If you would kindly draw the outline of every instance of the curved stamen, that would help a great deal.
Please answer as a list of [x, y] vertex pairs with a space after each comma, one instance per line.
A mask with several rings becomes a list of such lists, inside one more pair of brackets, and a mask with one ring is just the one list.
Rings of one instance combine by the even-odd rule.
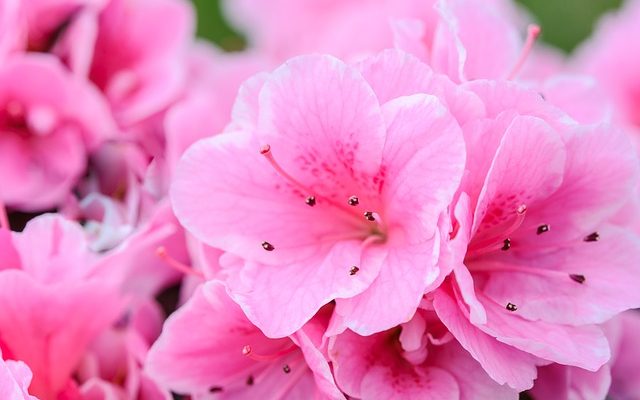
[[[276, 160], [274, 156], [270, 145], [266, 143], [260, 150], [260, 152], [280, 176], [284, 178], [295, 187], [304, 193], [309, 194], [305, 199], [305, 203], [310, 206], [314, 206], [317, 204], [317, 200], [321, 200], [332, 206], [348, 216], [351, 222], [357, 222], [359, 225], [361, 220], [353, 206], [359, 205], [359, 201], [358, 197], [354, 196], [349, 197], [347, 204], [342, 204], [330, 198], [314, 192], [311, 188], [305, 185], [286, 172]], [[370, 221], [373, 221], [378, 214], [374, 212], [367, 212], [364, 217]], [[366, 216], [371, 213], [370, 217]]]
[[182, 263], [169, 255], [165, 247], [161, 246], [156, 249], [156, 255], [162, 259], [165, 263], [174, 269], [186, 275], [191, 275], [199, 278], [204, 280], [206, 279], [204, 275], [201, 271], [196, 270]]
[[242, 354], [247, 357], [253, 360], [258, 361], [273, 361], [290, 353], [298, 349], [298, 346], [292, 343], [292, 344], [284, 349], [274, 353], [265, 355], [261, 354], [255, 353], [250, 345], [245, 345], [242, 349]]
[[504, 250], [508, 250], [511, 246], [511, 241], [508, 237], [517, 230], [524, 222], [526, 215], [527, 207], [523, 204], [516, 209], [516, 217], [511, 221], [490, 228], [479, 235], [485, 239], [473, 240], [468, 250], [469, 256], [476, 256], [503, 249]]
[[520, 71], [531, 51], [535, 43], [541, 32], [540, 26], [534, 24], [528, 25], [527, 33], [527, 37], [524, 46], [518, 59], [508, 76], [507, 79], [510, 80], [514, 79]]
[[495, 261], [486, 261], [488, 262], [474, 263], [470, 269], [470, 272], [475, 273], [508, 272], [531, 274], [547, 278], [552, 277], [563, 278], [568, 277], [574, 281], [581, 284], [586, 281], [586, 276], [579, 274], [570, 274], [566, 272], [536, 268], [513, 265]]

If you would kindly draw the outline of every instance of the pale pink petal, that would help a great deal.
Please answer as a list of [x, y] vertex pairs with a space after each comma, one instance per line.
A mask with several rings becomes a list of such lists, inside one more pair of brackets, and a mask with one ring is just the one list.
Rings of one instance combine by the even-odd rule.
[[[35, 374], [31, 388], [34, 394], [44, 398], [50, 398], [64, 388], [78, 364], [89, 343], [103, 330], [113, 323], [120, 311], [120, 301], [115, 290], [98, 281], [88, 281], [83, 283], [41, 284], [32, 280], [22, 271], [7, 270], [0, 273], [0, 296], [2, 296], [3, 311], [0, 315], [0, 330], [2, 334], [2, 345], [7, 354], [26, 362]], [[56, 368], [49, 368], [50, 363], [55, 363]]]
[[[246, 318], [238, 306], [228, 297], [221, 283], [213, 281], [200, 288], [188, 302], [169, 318], [158, 341], [152, 347], [147, 357], [145, 369], [149, 376], [176, 392], [183, 393], [207, 393], [210, 388], [217, 387], [229, 390], [226, 386], [237, 387], [244, 387], [249, 376], [258, 372], [265, 366], [242, 354], [243, 349], [247, 344], [256, 352], [262, 354], [276, 353], [291, 344], [290, 339], [269, 340], [255, 327]], [[259, 383], [259, 376], [255, 374], [255, 382]], [[285, 375], [279, 364], [280, 375]]]
[[[553, 323], [578, 325], [604, 322], [619, 313], [628, 309], [640, 307], [640, 296], [635, 279], [637, 275], [637, 261], [640, 257], [640, 242], [637, 237], [622, 230], [610, 227], [600, 230], [600, 240], [596, 242], [582, 242], [576, 245], [559, 250], [547, 255], [539, 255], [531, 259], [513, 259], [508, 271], [493, 271], [483, 286], [483, 293], [490, 297], [499, 304], [514, 303], [518, 308], [518, 315], [531, 320], [539, 320]], [[582, 284], [575, 280], [585, 278]]]
[[594, 325], [573, 326], [549, 323], [542, 321], [530, 321], [518, 316], [517, 311], [510, 311], [504, 306], [484, 297], [480, 297], [487, 313], [487, 324], [477, 327], [503, 343], [546, 360], [579, 367], [592, 371], [599, 369], [610, 357], [609, 345], [601, 329]]
[[536, 367], [538, 360], [533, 356], [498, 341], [471, 324], [458, 303], [442, 289], [435, 292], [434, 308], [441, 320], [465, 349], [480, 363], [490, 377], [500, 384], [506, 384], [517, 390], [524, 390], [532, 387], [536, 374]]

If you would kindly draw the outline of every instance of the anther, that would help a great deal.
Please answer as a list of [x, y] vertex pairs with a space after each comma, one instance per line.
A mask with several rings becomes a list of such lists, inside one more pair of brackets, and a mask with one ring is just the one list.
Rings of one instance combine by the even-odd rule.
[[507, 302], [506, 309], [509, 311], [513, 312], [517, 310], [517, 306], [514, 304], [509, 302], [508, 304]]
[[316, 198], [314, 196], [310, 196], [306, 198], [305, 201], [306, 204], [312, 207], [316, 205]]
[[365, 212], [364, 213], [364, 217], [369, 221], [375, 221], [375, 216], [374, 218], [373, 212], [369, 211]]
[[252, 350], [250, 345], [244, 345], [242, 349], [242, 354], [245, 356], [249, 356], [247, 355], [251, 354]]
[[271, 149], [269, 144], [265, 144], [267, 145], [263, 145], [260, 150], [260, 154], [265, 155], [269, 153]]
[[594, 242], [599, 241], [600, 237], [599, 233], [597, 232], [593, 232], [584, 238], [584, 241], [587, 242]]
[[511, 247], [511, 240], [508, 238], [503, 241], [503, 246], [501, 248], [502, 251], [506, 251], [510, 249]]
[[275, 248], [272, 244], [266, 241], [263, 241], [261, 245], [264, 250], [269, 251], [273, 251]]
[[580, 284], [582, 284], [586, 281], [586, 277], [584, 275], [578, 274], [570, 274], [569, 277], [574, 281]]
[[540, 225], [537, 229], [537, 234], [540, 235], [549, 231], [550, 230], [550, 226], [547, 224], [542, 224], [544, 225]]
[[284, 373], [289, 374], [291, 371], [291, 369], [288, 364], [285, 364], [283, 367], [283, 369]]
[[218, 386], [214, 386], [209, 389], [210, 394], [211, 393], [215, 393], [222, 392], [223, 390], [223, 388]]
[[248, 386], [252, 386], [254, 383], [254, 379], [253, 375], [249, 375], [249, 376], [246, 381], [246, 383]]
[[352, 276], [356, 275], [360, 269], [356, 266], [352, 266], [349, 271], [349, 274]]
[[359, 200], [357, 196], [350, 196], [348, 200], [348, 204], [351, 206], [357, 206], [359, 204]]

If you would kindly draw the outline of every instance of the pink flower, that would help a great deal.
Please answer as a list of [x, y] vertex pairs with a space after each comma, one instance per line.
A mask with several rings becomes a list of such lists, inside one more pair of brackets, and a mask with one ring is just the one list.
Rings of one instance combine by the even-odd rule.
[[454, 273], [434, 295], [434, 306], [438, 316], [460, 342], [496, 381], [520, 390], [531, 387], [536, 367], [551, 361], [595, 371], [609, 359], [609, 349], [605, 337], [597, 326], [620, 312], [640, 305], [640, 294], [637, 289], [638, 237], [623, 227], [608, 222], [634, 194], [638, 176], [637, 159], [625, 135], [609, 125], [580, 126], [568, 119], [558, 110], [548, 105], [537, 93], [528, 91], [508, 82], [478, 81], [465, 85], [484, 101], [486, 116], [465, 126], [465, 137], [468, 147], [467, 174], [454, 212], [456, 223], [450, 244]]
[[159, 336], [163, 320], [163, 313], [157, 304], [150, 300], [146, 300], [134, 306], [110, 329], [105, 331], [95, 340], [87, 351], [75, 375], [79, 384], [79, 391], [84, 399], [101, 398], [119, 400], [138, 399], [142, 400], [171, 399], [170, 393], [160, 388], [159, 383], [152, 380], [141, 370], [151, 343]]
[[1, 351], [0, 354], [0, 398], [8, 400], [38, 400], [37, 398], [29, 394], [28, 389], [32, 378], [32, 374], [28, 366], [23, 361], [3, 361]]
[[345, 393], [354, 398], [373, 399], [409, 398], [422, 399], [459, 399], [463, 400], [478, 399], [518, 399], [518, 393], [510, 388], [498, 385], [487, 375], [481, 367], [456, 341], [438, 319], [433, 311], [419, 310], [410, 321], [396, 328], [369, 336], [359, 336], [350, 330], [330, 339], [329, 351], [337, 384]]
[[193, 30], [193, 10], [187, 2], [180, 0], [112, 0], [98, 16], [95, 22], [97, 34], [93, 50], [93, 56], [90, 60], [89, 78], [101, 89], [110, 103], [115, 116], [121, 126], [128, 127], [140, 122], [165, 109], [180, 93], [185, 81], [185, 60], [187, 47]]
[[160, 337], [150, 350], [145, 369], [148, 374], [174, 392], [189, 394], [195, 399], [209, 399], [213, 392], [221, 398], [268, 398], [273, 399], [296, 398], [311, 398], [320, 395], [324, 398], [337, 399], [344, 398], [335, 385], [328, 365], [315, 343], [322, 337], [322, 324], [312, 323], [289, 338], [269, 339], [247, 320], [240, 308], [228, 297], [222, 284], [213, 280], [200, 287], [189, 301], [169, 318]]
[[640, 368], [640, 349], [637, 338], [637, 333], [640, 329], [640, 315], [637, 310], [622, 313], [605, 323], [603, 327], [611, 346], [612, 356], [608, 363], [594, 373], [578, 368], [555, 364], [540, 368], [534, 387], [529, 392], [536, 399], [545, 399], [551, 396], [560, 400], [569, 399], [598, 399], [605, 398], [615, 400], [634, 400], [640, 392], [640, 383], [638, 379]]
[[[270, 74], [260, 75], [246, 83], [235, 107], [233, 124], [238, 130], [198, 142], [186, 152], [177, 170], [171, 192], [176, 217], [198, 240], [246, 260], [227, 281], [231, 295], [249, 317], [268, 337], [287, 337], [305, 324], [324, 304], [337, 299], [336, 312], [343, 316], [344, 326], [364, 335], [385, 330], [410, 320], [425, 290], [439, 278], [440, 270], [435, 267], [438, 251], [438, 220], [450, 202], [462, 174], [465, 153], [458, 125], [437, 96], [421, 94], [406, 97], [424, 87], [436, 87], [441, 83], [424, 64], [392, 51], [361, 65], [361, 71], [329, 56], [307, 56], [294, 58]], [[419, 86], [411, 87], [408, 76], [420, 76]], [[451, 87], [450, 101], [461, 101]]]
[[574, 62], [576, 68], [583, 72], [594, 75], [615, 103], [618, 116], [622, 121], [635, 125], [636, 127], [640, 126], [640, 58], [638, 42], [629, 38], [637, 38], [640, 34], [640, 26], [637, 22], [640, 17], [640, 1], [628, 1], [622, 9], [603, 18], [591, 39], [578, 49]]
[[99, 279], [94, 275], [95, 255], [89, 252], [81, 227], [58, 216], [44, 215], [30, 221], [23, 233], [13, 233], [10, 243], [3, 237], [1, 249], [2, 265], [0, 271], [0, 302], [3, 306], [0, 315], [0, 348], [5, 359], [24, 361], [31, 369], [34, 375], [30, 388], [32, 393], [43, 400], [56, 399], [57, 395], [73, 387], [71, 376], [77, 367], [88, 345], [117, 318], [122, 303], [114, 286], [104, 279]]
[[87, 153], [93, 150], [107, 137], [115, 133], [116, 129], [103, 99], [92, 87], [73, 77], [51, 55], [16, 55], [0, 65], [0, 157], [3, 161], [0, 171], [0, 179], [3, 183], [0, 192], [0, 199], [10, 206], [24, 210], [36, 210], [55, 207], [67, 196], [86, 167]]

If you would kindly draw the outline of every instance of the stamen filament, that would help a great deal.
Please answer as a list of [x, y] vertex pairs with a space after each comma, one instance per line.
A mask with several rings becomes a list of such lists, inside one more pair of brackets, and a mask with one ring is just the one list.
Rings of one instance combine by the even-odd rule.
[[255, 353], [250, 345], [245, 345], [242, 349], [242, 354], [247, 357], [253, 360], [258, 361], [273, 361], [294, 351], [299, 348], [293, 343], [284, 349], [274, 353], [266, 355], [260, 354]]
[[261, 148], [260, 152], [277, 172], [280, 175], [308, 196], [304, 201], [308, 204], [308, 199], [312, 197], [313, 199], [313, 205], [317, 205], [317, 200], [321, 200], [334, 207], [349, 216], [352, 221], [355, 220], [358, 225], [360, 224], [361, 218], [353, 208], [335, 201], [332, 199], [314, 192], [311, 188], [298, 181], [284, 170], [275, 159], [272, 153], [270, 145], [266, 144]]
[[206, 280], [206, 278], [202, 272], [194, 269], [180, 262], [168, 254], [164, 246], [161, 246], [156, 249], [157, 256], [161, 258], [168, 265], [174, 269], [186, 275], [191, 275]]
[[[483, 262], [473, 263], [471, 267], [469, 268], [472, 273], [511, 272], [520, 273], [526, 273], [543, 277], [555, 277], [566, 278], [576, 274], [570, 274], [566, 272], [562, 271], [551, 270], [513, 265], [495, 261]], [[581, 274], [580, 277], [584, 277]]]
[[522, 225], [525, 219], [527, 209], [526, 205], [520, 205], [516, 211], [516, 217], [513, 221], [504, 223], [491, 228], [480, 234], [484, 239], [477, 240], [472, 241], [468, 251], [470, 256], [476, 256], [501, 249], [505, 245], [505, 241]]
[[534, 24], [528, 25], [527, 33], [527, 37], [524, 46], [518, 59], [516, 63], [509, 74], [507, 78], [509, 80], [513, 80], [517, 76], [529, 55], [535, 43], [541, 32], [540, 26]]

